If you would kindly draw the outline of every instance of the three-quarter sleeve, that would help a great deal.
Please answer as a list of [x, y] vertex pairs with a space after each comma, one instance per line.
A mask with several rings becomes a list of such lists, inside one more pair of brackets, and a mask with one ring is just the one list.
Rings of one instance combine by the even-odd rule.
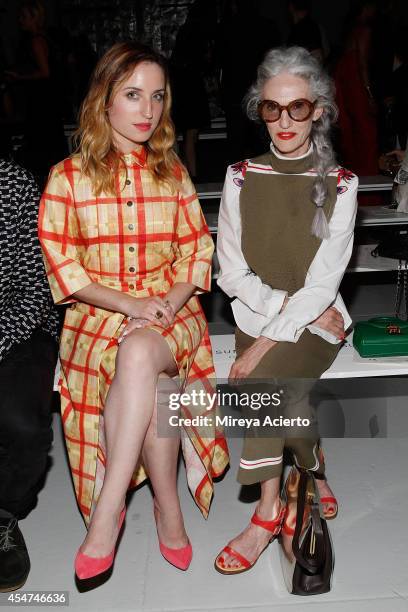
[[217, 283], [229, 297], [236, 297], [254, 312], [265, 317], [271, 317], [280, 311], [287, 295], [286, 291], [275, 289], [264, 283], [248, 266], [241, 249], [241, 236], [242, 232], [239, 202], [240, 187], [235, 184], [233, 178], [233, 169], [229, 166], [227, 173], [221, 200], [218, 223], [217, 248], [217, 255], [220, 266], [220, 273]]
[[282, 313], [275, 316], [261, 331], [261, 335], [277, 341], [296, 342], [305, 328], [335, 302], [341, 281], [343, 277], [352, 253], [355, 221], [357, 209], [357, 198], [358, 178], [354, 176], [348, 186], [348, 191], [338, 196], [332, 216], [329, 223], [330, 237], [323, 240], [311, 264], [307, 273], [304, 286], [290, 297], [288, 304]]
[[174, 283], [182, 282], [194, 284], [201, 291], [209, 291], [211, 287], [211, 267], [214, 244], [208, 229], [194, 186], [186, 173], [183, 170], [182, 183], [182, 190], [179, 194], [177, 215], [175, 231], [176, 235], [176, 256], [172, 265], [173, 279]]
[[43, 253], [44, 262], [53, 298], [56, 304], [64, 304], [74, 302], [72, 294], [92, 283], [92, 279], [86, 271], [83, 264], [86, 248], [85, 240], [82, 236], [71, 185], [68, 176], [72, 176], [72, 171], [67, 166], [72, 165], [72, 160], [67, 160], [52, 169], [51, 173], [40, 203], [39, 218], [39, 237]]

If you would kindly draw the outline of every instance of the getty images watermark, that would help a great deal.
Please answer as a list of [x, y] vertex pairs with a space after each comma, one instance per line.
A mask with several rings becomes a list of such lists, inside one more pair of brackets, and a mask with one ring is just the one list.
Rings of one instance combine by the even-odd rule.
[[[219, 391], [209, 392], [202, 389], [188, 392], [169, 394], [169, 410], [179, 412], [170, 416], [168, 420], [170, 426], [177, 428], [181, 426], [188, 427], [209, 427], [213, 426], [224, 427], [243, 427], [247, 429], [258, 427], [310, 427], [311, 419], [298, 416], [290, 417], [262, 413], [262, 417], [256, 416], [247, 416], [250, 411], [258, 411], [271, 407], [275, 409], [281, 405], [281, 396], [279, 392], [269, 393], [223, 392]], [[246, 416], [236, 417], [230, 414], [222, 414], [213, 411], [216, 407], [221, 408], [231, 407], [238, 408], [245, 412]], [[213, 414], [196, 414], [198, 407]], [[180, 409], [185, 409], [184, 414], [180, 414]], [[185, 412], [190, 413], [187, 417]]]

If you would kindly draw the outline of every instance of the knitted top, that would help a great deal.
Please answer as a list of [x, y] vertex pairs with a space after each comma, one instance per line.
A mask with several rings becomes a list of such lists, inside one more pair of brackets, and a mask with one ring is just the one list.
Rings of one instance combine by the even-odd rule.
[[[327, 176], [328, 196], [323, 208], [329, 223], [330, 238], [322, 240], [311, 235], [311, 227], [316, 208], [311, 198], [311, 190], [316, 174], [313, 165], [312, 149], [299, 158], [282, 157], [272, 146], [270, 151], [259, 157], [232, 165], [228, 169], [220, 208], [217, 243], [217, 253], [221, 269], [218, 284], [231, 297], [235, 297], [232, 306], [236, 323], [242, 331], [255, 337], [263, 335], [275, 340], [296, 342], [305, 328], [333, 343], [339, 342], [333, 335], [310, 324], [332, 304], [342, 313], [347, 329], [351, 320], [338, 290], [352, 252], [354, 226], [357, 207], [358, 178], [343, 168], [337, 167]], [[290, 300], [283, 312], [279, 312], [287, 295]]]
[[[312, 235], [310, 231], [316, 208], [310, 197], [315, 175], [309, 172], [312, 168], [312, 152], [307, 157], [296, 160], [279, 158], [271, 151], [252, 160], [251, 167], [256, 171], [247, 172], [240, 196], [240, 208], [242, 227], [242, 238], [241, 245], [244, 256], [250, 268], [266, 283], [277, 289], [285, 290], [291, 295], [304, 286], [307, 271], [322, 241]], [[329, 194], [323, 207], [328, 221], [331, 217], [337, 197], [336, 192], [337, 177], [334, 175], [327, 178]]]

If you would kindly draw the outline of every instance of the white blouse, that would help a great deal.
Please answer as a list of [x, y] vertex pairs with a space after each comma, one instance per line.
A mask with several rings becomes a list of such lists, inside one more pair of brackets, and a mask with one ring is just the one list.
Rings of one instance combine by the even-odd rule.
[[[352, 253], [355, 220], [357, 209], [357, 198], [358, 178], [350, 173], [340, 173], [337, 188], [338, 194], [333, 213], [329, 223], [330, 238], [323, 240], [307, 272], [304, 286], [290, 297], [285, 309], [280, 313], [287, 292], [269, 286], [250, 270], [241, 249], [241, 222], [239, 200], [241, 186], [236, 179], [236, 168], [229, 166], [227, 172], [220, 205], [217, 242], [217, 254], [220, 265], [220, 275], [217, 282], [227, 295], [235, 298], [231, 304], [236, 324], [245, 333], [254, 337], [264, 336], [277, 341], [297, 342], [305, 328], [334, 344], [340, 342], [335, 336], [311, 323], [323, 313], [329, 306], [334, 306], [343, 316], [345, 330], [349, 327], [352, 321], [338, 290]], [[266, 165], [263, 171], [259, 164], [253, 167], [249, 161], [246, 171], [276, 173]], [[303, 174], [311, 176], [316, 173], [312, 170]], [[278, 157], [284, 158], [272, 147], [274, 154]], [[338, 176], [338, 168], [329, 175]], [[304, 155], [293, 159], [305, 157], [310, 154], [310, 150]]]

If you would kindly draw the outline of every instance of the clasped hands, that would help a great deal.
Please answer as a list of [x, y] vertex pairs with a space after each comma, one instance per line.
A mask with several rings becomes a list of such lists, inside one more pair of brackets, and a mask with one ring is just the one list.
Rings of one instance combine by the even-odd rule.
[[[230, 370], [229, 377], [230, 384], [236, 384], [241, 380], [247, 378], [251, 372], [255, 369], [265, 354], [276, 346], [278, 342], [263, 336], [259, 336], [249, 348], [244, 351], [240, 357], [236, 359]], [[334, 307], [329, 307], [315, 320], [311, 323], [332, 334], [340, 340], [344, 340], [345, 336], [344, 323], [343, 315]], [[281, 312], [283, 311], [289, 301], [286, 297]]]
[[169, 299], [153, 296], [154, 297], [137, 298], [135, 308], [131, 316], [128, 316], [129, 321], [125, 328], [118, 339], [119, 345], [126, 336], [134, 330], [144, 328], [153, 325], [159, 325], [165, 328], [169, 326], [173, 323], [176, 312], [175, 307]]

